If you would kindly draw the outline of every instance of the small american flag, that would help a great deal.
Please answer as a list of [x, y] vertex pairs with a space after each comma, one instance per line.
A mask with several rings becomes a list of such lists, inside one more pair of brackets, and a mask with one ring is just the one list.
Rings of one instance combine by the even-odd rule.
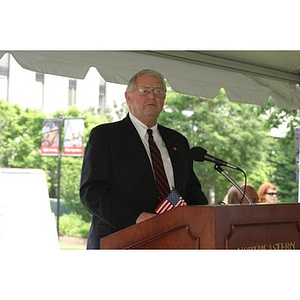
[[166, 199], [161, 202], [158, 206], [155, 211], [158, 214], [160, 214], [173, 208], [174, 207], [182, 206], [187, 205], [184, 199], [183, 199], [175, 188], [173, 188], [166, 198]]

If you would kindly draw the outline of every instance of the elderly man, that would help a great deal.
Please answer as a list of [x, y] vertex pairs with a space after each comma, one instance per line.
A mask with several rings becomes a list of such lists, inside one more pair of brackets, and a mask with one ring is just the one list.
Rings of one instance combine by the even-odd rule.
[[129, 112], [123, 120], [112, 123], [99, 125], [92, 130], [86, 148], [83, 162], [80, 187], [80, 195], [82, 203], [92, 214], [92, 222], [89, 234], [87, 249], [100, 249], [100, 239], [121, 229], [156, 216], [156, 209], [174, 187], [188, 205], [208, 204], [207, 198], [201, 190], [201, 186], [192, 168], [189, 145], [187, 139], [179, 133], [171, 129], [158, 124], [158, 117], [163, 108], [166, 95], [166, 86], [162, 75], [152, 70], [142, 70], [129, 81], [125, 96]]

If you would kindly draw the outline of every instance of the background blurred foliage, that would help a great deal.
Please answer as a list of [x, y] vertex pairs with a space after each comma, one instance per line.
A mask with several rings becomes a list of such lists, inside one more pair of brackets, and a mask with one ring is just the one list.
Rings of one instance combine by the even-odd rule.
[[[169, 92], [165, 104], [165, 108], [158, 119], [161, 124], [177, 130], [187, 137], [191, 147], [200, 146], [207, 150], [209, 154], [215, 156], [238, 166], [244, 170], [247, 175], [247, 182], [252, 184], [257, 189], [263, 182], [270, 181], [277, 186], [280, 193], [280, 202], [297, 202], [298, 194], [296, 175], [295, 146], [294, 128], [299, 125], [299, 118], [296, 111], [283, 110], [276, 108], [270, 99], [266, 107], [230, 102], [227, 98], [225, 90], [221, 89], [217, 96], [213, 100]], [[102, 123], [111, 122], [110, 113], [98, 114], [92, 110], [80, 111], [74, 106], [65, 111], [58, 111], [49, 117], [39, 110], [22, 109], [18, 106], [0, 100], [0, 167], [43, 169], [46, 173], [50, 198], [57, 198], [57, 177], [58, 157], [40, 156], [41, 136], [41, 131], [43, 119], [50, 118], [58, 118], [61, 113], [64, 118], [71, 117], [82, 117], [85, 121], [84, 144], [86, 144], [90, 130], [95, 126]], [[83, 221], [90, 221], [91, 217], [79, 200], [79, 187], [82, 157], [61, 157], [61, 197], [69, 210], [81, 216]], [[194, 169], [202, 185], [203, 190], [213, 203], [218, 203], [224, 196], [232, 184], [214, 169], [214, 164], [207, 162], [194, 162]], [[289, 130], [286, 137], [278, 139], [269, 135], [271, 128], [276, 128], [282, 123], [287, 124]], [[226, 168], [227, 173], [238, 183], [244, 182], [243, 173]], [[127, 112], [125, 103], [123, 108], [117, 112], [120, 118], [124, 118]]]

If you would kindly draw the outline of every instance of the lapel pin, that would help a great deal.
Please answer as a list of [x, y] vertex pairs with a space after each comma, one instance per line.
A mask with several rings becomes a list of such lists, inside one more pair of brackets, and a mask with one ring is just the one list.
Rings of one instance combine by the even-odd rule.
[[177, 152], [175, 151], [177, 151], [177, 147], [175, 145], [173, 148], [173, 151]]

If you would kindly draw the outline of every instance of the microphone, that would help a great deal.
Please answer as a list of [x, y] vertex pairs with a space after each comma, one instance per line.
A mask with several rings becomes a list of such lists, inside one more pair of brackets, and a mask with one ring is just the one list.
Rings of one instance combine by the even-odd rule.
[[222, 160], [208, 154], [206, 150], [200, 147], [194, 147], [190, 149], [191, 158], [195, 161], [201, 162], [205, 161], [209, 161], [221, 166], [225, 166], [235, 170], [241, 170], [240, 168], [234, 165], [228, 163]]

